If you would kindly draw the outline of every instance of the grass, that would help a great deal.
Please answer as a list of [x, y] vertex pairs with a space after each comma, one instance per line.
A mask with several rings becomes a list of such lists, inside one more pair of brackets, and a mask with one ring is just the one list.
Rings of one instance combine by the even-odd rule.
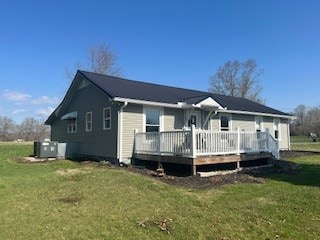
[[318, 139], [317, 138], [317, 142], [313, 142], [311, 138], [309, 138], [306, 136], [291, 136], [290, 141], [291, 139], [291, 149], [294, 150], [311, 151], [316, 151], [320, 152], [320, 140]]
[[[319, 239], [320, 233], [320, 157], [316, 155], [292, 159], [302, 165], [301, 173], [289, 175], [276, 174], [268, 177], [265, 184], [239, 184], [211, 190], [202, 190], [184, 189], [164, 184], [153, 179], [128, 172], [124, 169], [100, 167], [63, 160], [52, 162], [29, 164], [18, 162], [17, 157], [32, 154], [32, 144], [8, 144], [0, 143], [0, 239], [169, 239]], [[158, 223], [170, 219], [168, 226], [169, 234], [159, 228]], [[137, 223], [146, 220], [144, 228]]]
[[310, 138], [307, 136], [291, 136], [290, 139], [291, 143], [310, 143], [312, 142], [312, 138]]

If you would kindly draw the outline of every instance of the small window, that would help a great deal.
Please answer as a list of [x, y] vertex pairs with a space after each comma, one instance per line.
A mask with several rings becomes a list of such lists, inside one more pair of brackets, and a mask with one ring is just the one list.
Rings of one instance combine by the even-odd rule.
[[77, 120], [75, 119], [70, 119], [68, 120], [67, 131], [69, 133], [75, 133], [77, 130]]
[[105, 108], [103, 111], [103, 128], [104, 130], [108, 130], [111, 129], [111, 108], [109, 107], [110, 108]]
[[86, 115], [86, 130], [87, 132], [92, 131], [92, 112], [87, 112]]
[[227, 116], [220, 116], [220, 127], [221, 131], [228, 131], [230, 130], [229, 121], [229, 117]]
[[146, 120], [146, 132], [159, 132], [160, 130], [160, 110], [158, 109], [152, 109], [150, 108], [145, 110]]

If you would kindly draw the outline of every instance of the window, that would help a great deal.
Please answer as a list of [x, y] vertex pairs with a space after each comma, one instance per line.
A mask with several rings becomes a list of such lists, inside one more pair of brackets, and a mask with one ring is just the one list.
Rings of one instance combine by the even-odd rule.
[[75, 133], [77, 130], [77, 120], [75, 119], [68, 119], [67, 132], [70, 133]]
[[111, 109], [110, 107], [108, 108], [103, 109], [103, 129], [106, 130], [112, 129], [111, 128]]
[[223, 131], [229, 131], [230, 129], [230, 117], [225, 115], [221, 115], [223, 116], [220, 116], [220, 130]]
[[92, 131], [92, 112], [87, 112], [86, 115], [86, 131], [89, 132], [87, 131]]
[[275, 139], [281, 140], [280, 139], [280, 123], [279, 119], [274, 119], [274, 135]]
[[160, 111], [159, 109], [155, 109], [147, 108], [146, 110], [145, 108], [146, 124], [146, 132], [159, 132], [160, 130]]

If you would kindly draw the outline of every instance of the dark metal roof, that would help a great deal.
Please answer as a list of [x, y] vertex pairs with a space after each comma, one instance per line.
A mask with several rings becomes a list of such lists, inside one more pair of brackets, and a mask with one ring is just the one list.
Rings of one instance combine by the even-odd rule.
[[210, 93], [202, 91], [193, 90], [167, 86], [131, 80], [83, 71], [78, 72], [112, 98], [117, 97], [131, 99], [149, 101], [163, 103], [177, 104], [179, 102], [184, 102], [192, 104], [198, 103], [208, 97], [211, 97], [223, 107], [229, 110], [240, 111], [254, 112], [272, 114], [290, 116], [289, 114], [277, 110], [255, 102], [242, 98], [228, 96]]

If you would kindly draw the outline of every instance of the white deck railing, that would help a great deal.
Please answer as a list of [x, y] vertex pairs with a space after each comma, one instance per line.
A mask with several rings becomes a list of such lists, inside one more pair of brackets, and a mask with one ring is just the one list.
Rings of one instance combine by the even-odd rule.
[[218, 155], [263, 152], [271, 152], [275, 158], [279, 159], [279, 146], [278, 141], [273, 138], [268, 132], [240, 132], [239, 130], [235, 132], [217, 132], [202, 130], [195, 130], [193, 126], [190, 130], [171, 131], [161, 132], [153, 132], [151, 133], [139, 132], [135, 134], [135, 153], [151, 154], [156, 155], [170, 155], [190, 157]]

